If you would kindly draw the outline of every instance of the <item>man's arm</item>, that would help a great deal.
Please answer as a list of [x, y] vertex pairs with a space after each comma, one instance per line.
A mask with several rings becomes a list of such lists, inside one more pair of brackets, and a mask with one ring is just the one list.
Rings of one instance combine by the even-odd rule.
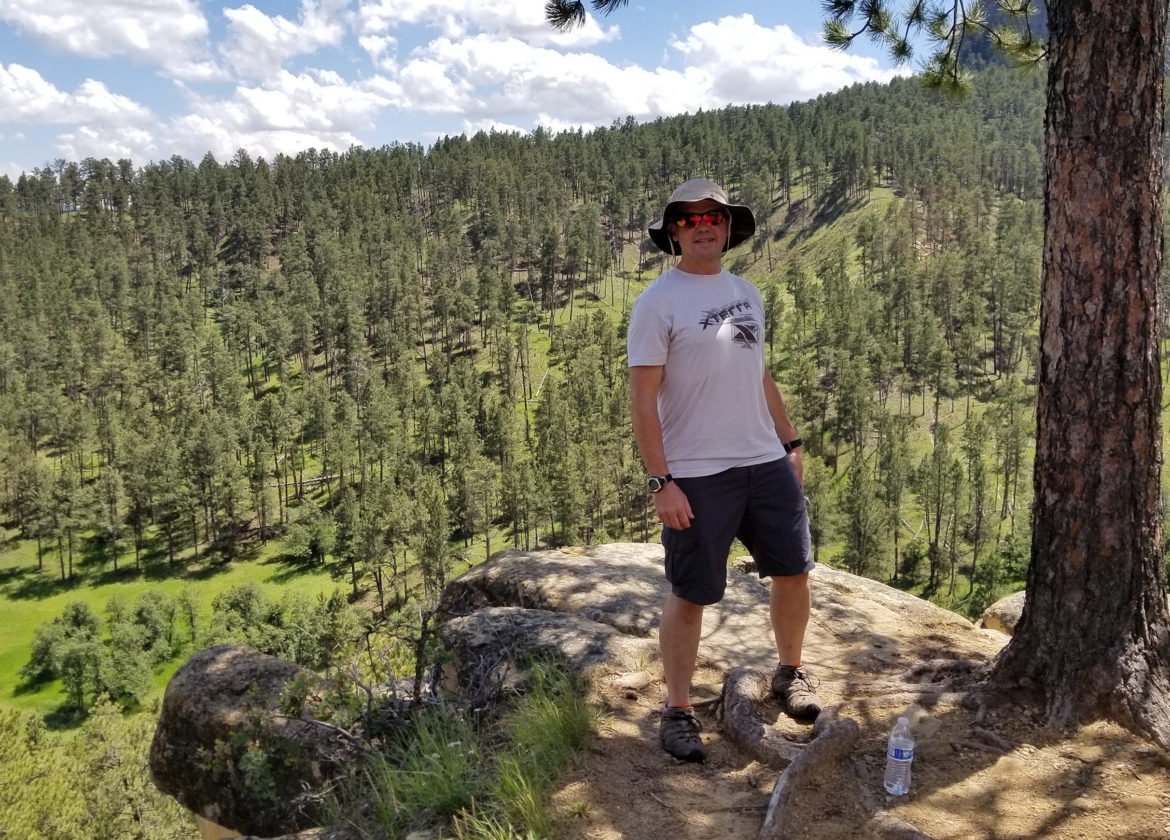
[[[788, 417], [782, 396], [770, 374], [765, 370], [762, 381], [766, 402], [778, 437], [783, 444], [796, 439], [798, 435], [794, 425]], [[803, 487], [803, 457], [802, 448], [798, 447], [788, 452], [788, 457], [799, 481]]]
[[[662, 437], [661, 421], [658, 413], [657, 398], [664, 371], [664, 366], [634, 366], [629, 369], [630, 379], [630, 407], [634, 438], [649, 475], [663, 475], [669, 472]], [[680, 531], [689, 527], [693, 514], [685, 495], [673, 480], [652, 496], [660, 521], [665, 525]]]

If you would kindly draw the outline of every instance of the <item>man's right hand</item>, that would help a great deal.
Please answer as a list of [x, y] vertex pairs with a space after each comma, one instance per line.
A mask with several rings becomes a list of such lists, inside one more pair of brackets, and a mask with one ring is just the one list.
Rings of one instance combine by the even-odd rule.
[[694, 516], [685, 494], [674, 480], [664, 486], [659, 492], [653, 494], [654, 505], [661, 523], [666, 526], [676, 530], [684, 530], [689, 527], [690, 523]]

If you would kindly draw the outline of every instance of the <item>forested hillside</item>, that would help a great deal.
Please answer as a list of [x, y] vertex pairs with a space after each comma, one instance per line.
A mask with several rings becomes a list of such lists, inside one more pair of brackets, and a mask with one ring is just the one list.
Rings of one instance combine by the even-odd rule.
[[940, 100], [912, 79], [857, 87], [787, 107], [738, 107], [639, 125], [630, 120], [591, 133], [447, 137], [430, 148], [395, 146], [254, 160], [241, 150], [231, 161], [65, 161], [0, 183], [0, 422], [6, 547], [28, 546], [45, 579], [70, 588], [84, 570], [178, 577], [209, 564], [245, 562], [271, 539], [285, 555], [341, 563], [349, 592], [380, 610], [433, 599], [446, 578], [503, 546], [561, 545], [656, 537], [627, 420], [623, 323], [636, 293], [665, 266], [644, 235], [676, 183], [694, 176], [714, 177], [756, 210], [760, 231], [727, 262], [762, 287], [769, 310], [769, 359], [807, 444], [806, 473], [819, 558], [974, 612], [1017, 580], [1027, 557], [1033, 367], [1040, 243], [1042, 79], [994, 68], [984, 71], [969, 101]]

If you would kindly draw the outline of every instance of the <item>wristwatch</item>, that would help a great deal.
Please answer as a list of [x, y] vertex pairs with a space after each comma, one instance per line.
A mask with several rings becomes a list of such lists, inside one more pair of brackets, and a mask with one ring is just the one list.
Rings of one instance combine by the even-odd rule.
[[798, 437], [782, 445], [786, 453], [789, 453], [802, 446], [804, 442], [801, 438]]
[[668, 473], [660, 476], [649, 476], [647, 479], [647, 488], [652, 493], [657, 493], [663, 489], [668, 483], [674, 480], [672, 475]]

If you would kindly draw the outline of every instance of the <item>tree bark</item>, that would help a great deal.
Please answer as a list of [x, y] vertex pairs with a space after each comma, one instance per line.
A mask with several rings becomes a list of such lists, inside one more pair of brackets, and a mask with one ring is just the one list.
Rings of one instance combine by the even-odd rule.
[[1162, 242], [1162, 103], [1167, 13], [1167, 0], [1049, 0], [1050, 39], [1046, 128], [1046, 195], [1032, 548], [1025, 607], [1017, 631], [997, 663], [993, 677], [1000, 685], [1029, 684], [1040, 692], [1048, 721], [1059, 723], [1109, 716], [1165, 746], [1170, 746], [1170, 653], [1160, 510], [1161, 410], [1158, 321]]

